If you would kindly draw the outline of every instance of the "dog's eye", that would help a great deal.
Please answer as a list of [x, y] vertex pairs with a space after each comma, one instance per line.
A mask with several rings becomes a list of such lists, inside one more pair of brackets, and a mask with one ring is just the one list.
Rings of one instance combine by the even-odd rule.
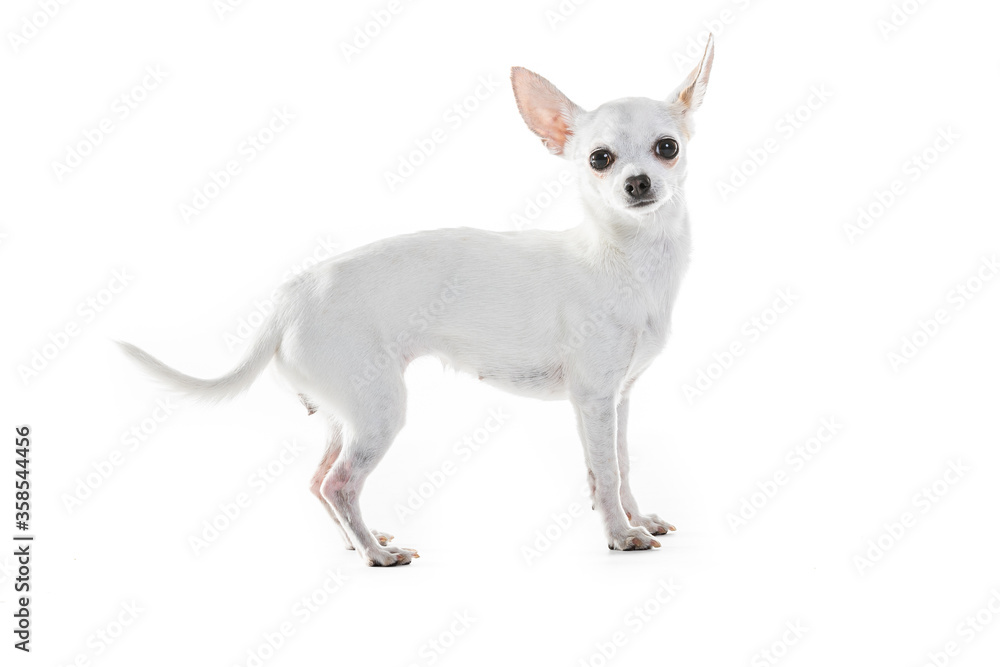
[[655, 148], [657, 155], [664, 159], [672, 159], [676, 157], [679, 151], [678, 143], [673, 139], [669, 138], [665, 138], [658, 141]]
[[602, 171], [608, 168], [613, 163], [614, 159], [610, 152], [604, 149], [597, 149], [590, 156], [590, 166], [595, 170]]

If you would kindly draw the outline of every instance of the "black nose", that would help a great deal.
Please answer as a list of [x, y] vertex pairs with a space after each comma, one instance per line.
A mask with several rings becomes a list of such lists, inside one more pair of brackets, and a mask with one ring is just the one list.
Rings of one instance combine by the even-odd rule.
[[626, 178], [624, 189], [632, 198], [639, 198], [645, 195], [649, 190], [651, 183], [649, 177], [644, 174]]

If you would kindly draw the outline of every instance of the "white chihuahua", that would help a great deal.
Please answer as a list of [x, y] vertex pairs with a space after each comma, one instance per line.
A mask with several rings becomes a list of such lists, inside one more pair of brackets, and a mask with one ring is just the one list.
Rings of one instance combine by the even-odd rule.
[[404, 425], [406, 401], [404, 370], [414, 358], [433, 354], [458, 369], [513, 392], [547, 399], [569, 398], [575, 407], [594, 503], [603, 517], [609, 549], [638, 550], [661, 546], [653, 537], [676, 529], [656, 515], [641, 513], [630, 488], [626, 428], [631, 387], [662, 349], [669, 334], [672, 307], [689, 258], [689, 222], [682, 191], [693, 113], [702, 103], [714, 57], [711, 37], [701, 62], [666, 101], [626, 97], [585, 112], [545, 79], [523, 68], [513, 68], [511, 78], [520, 115], [552, 153], [566, 157], [575, 165], [586, 216], [581, 227], [559, 232], [537, 230], [503, 233], [464, 228], [427, 231], [380, 241], [324, 262], [282, 286], [274, 310], [244, 360], [229, 374], [214, 380], [196, 379], [172, 369], [135, 346], [122, 342], [123, 349], [155, 376], [177, 389], [208, 399], [229, 398], [248, 388], [272, 358], [312, 413], [319, 410], [331, 424], [328, 448], [312, 480], [312, 492], [322, 501], [351, 547], [371, 566], [409, 564], [417, 551], [386, 545], [391, 536], [366, 528], [358, 504], [362, 486]]

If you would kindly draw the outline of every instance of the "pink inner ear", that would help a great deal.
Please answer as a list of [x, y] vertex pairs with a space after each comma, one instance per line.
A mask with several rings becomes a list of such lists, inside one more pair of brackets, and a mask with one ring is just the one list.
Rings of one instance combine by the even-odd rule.
[[684, 89], [678, 97], [678, 101], [685, 106], [690, 106], [693, 96], [694, 88], [695, 84], [693, 83]]
[[557, 142], [560, 148], [564, 145], [566, 140], [572, 133], [566, 124], [562, 114], [557, 112], [552, 115], [549, 125], [550, 133], [554, 141]]
[[572, 133], [568, 126], [564, 110], [575, 109], [574, 105], [548, 81], [542, 77], [522, 68], [514, 68], [512, 76], [515, 98], [522, 115], [528, 126], [534, 133], [542, 138], [544, 144], [555, 154], [561, 154], [565, 143]]

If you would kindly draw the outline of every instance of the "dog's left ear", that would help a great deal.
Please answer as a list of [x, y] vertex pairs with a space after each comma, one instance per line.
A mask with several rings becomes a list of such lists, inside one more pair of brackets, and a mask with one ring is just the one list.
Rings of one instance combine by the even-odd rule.
[[714, 38], [710, 32], [703, 57], [699, 65], [692, 71], [681, 85], [669, 96], [668, 101], [680, 109], [683, 114], [696, 110], [701, 105], [706, 89], [714, 58]]
[[513, 67], [511, 73], [511, 79], [516, 102], [519, 110], [530, 130], [540, 137], [547, 148], [556, 155], [562, 155], [565, 144], [573, 132], [572, 126], [574, 119], [582, 110], [546, 79], [522, 67]]

